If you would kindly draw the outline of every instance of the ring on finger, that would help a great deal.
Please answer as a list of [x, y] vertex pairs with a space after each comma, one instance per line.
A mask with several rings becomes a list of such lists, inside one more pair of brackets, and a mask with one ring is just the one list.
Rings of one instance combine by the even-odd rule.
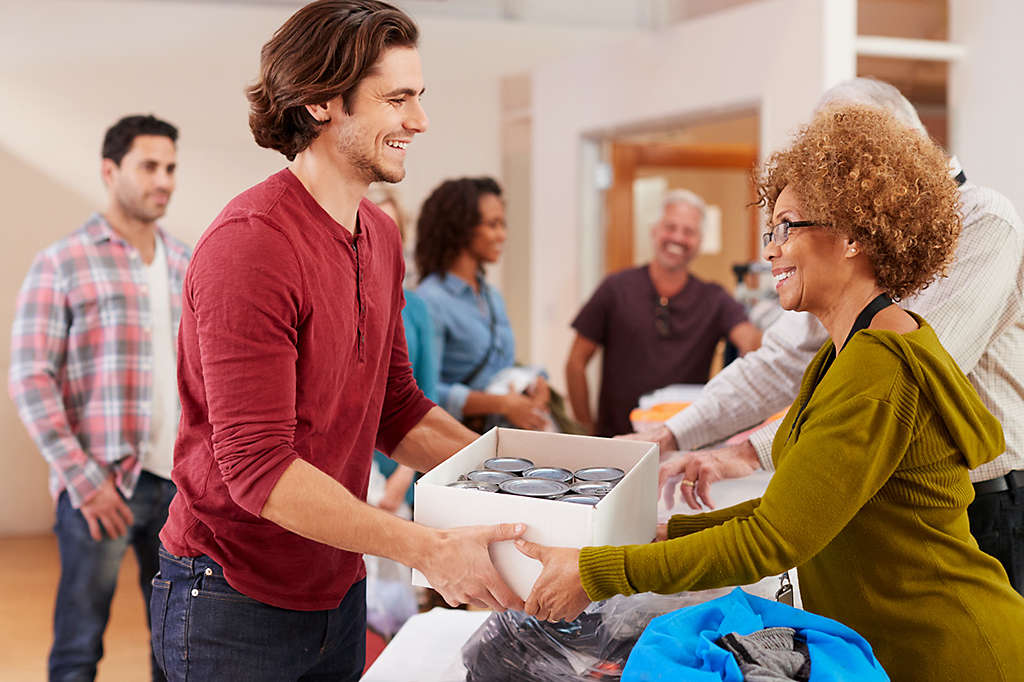
[[691, 488], [695, 486], [695, 481], [687, 479], [683, 479], [681, 482], [683, 486], [691, 487]]

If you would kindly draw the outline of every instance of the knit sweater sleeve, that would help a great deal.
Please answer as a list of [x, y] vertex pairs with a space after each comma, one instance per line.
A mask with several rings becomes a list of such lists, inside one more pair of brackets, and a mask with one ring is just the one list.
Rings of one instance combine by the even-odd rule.
[[862, 392], [827, 406], [823, 405], [802, 423], [797, 440], [788, 446], [762, 499], [687, 522], [675, 520], [670, 527], [677, 533], [694, 530], [693, 525], [707, 524], [707, 528], [666, 541], [635, 546], [583, 548], [579, 562], [583, 586], [593, 600], [605, 599], [616, 593], [629, 594], [646, 591], [669, 593], [751, 583], [804, 563], [828, 544], [891, 477], [910, 441], [913, 422], [905, 406], [871, 396], [878, 392]]
[[760, 498], [754, 498], [729, 507], [699, 514], [678, 514], [671, 517], [667, 525], [667, 534], [669, 539], [680, 537], [722, 524], [733, 518], [749, 516], [760, 503]]

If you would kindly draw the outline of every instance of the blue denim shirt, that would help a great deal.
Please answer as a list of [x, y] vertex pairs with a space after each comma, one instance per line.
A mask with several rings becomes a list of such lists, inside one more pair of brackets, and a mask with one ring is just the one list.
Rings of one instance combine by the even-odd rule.
[[[402, 317], [410, 362], [412, 366], [414, 378], [418, 386], [429, 399], [437, 401], [438, 358], [434, 348], [435, 339], [434, 328], [426, 303], [413, 291], [405, 290], [405, 305], [402, 311]], [[374, 459], [385, 478], [389, 478], [397, 467], [397, 463], [379, 451], [374, 451]], [[414, 499], [414, 486], [410, 484], [406, 496], [406, 501], [412, 507]]]
[[[515, 364], [515, 342], [501, 294], [479, 277], [480, 294], [475, 293], [470, 285], [455, 275], [434, 273], [425, 278], [416, 291], [427, 303], [435, 327], [436, 349], [440, 359], [440, 377], [436, 402], [457, 419], [462, 419], [465, 402], [471, 390], [482, 391], [498, 371]], [[462, 383], [484, 357], [491, 342], [489, 303], [495, 317], [495, 346], [486, 364], [468, 386]]]

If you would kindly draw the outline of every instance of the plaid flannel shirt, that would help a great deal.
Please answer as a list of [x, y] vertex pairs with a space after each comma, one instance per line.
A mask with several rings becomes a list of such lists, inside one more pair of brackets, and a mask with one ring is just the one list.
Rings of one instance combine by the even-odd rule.
[[[150, 443], [152, 367], [151, 321], [144, 264], [138, 252], [115, 232], [101, 215], [95, 214], [78, 230], [37, 255], [18, 295], [12, 335], [9, 391], [18, 408], [19, 414], [50, 467], [50, 491], [55, 499], [66, 488], [74, 508], [89, 500], [110, 475], [125, 497], [131, 497], [141, 469], [140, 461]], [[171, 297], [172, 329], [176, 331], [180, 320], [182, 284], [190, 255], [190, 248], [158, 228], [166, 253]]]

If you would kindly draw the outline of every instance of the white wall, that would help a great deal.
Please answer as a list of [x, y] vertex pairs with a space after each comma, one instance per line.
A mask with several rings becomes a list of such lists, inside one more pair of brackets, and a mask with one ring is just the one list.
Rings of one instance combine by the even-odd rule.
[[[152, 112], [180, 126], [178, 185], [164, 224], [185, 240], [194, 243], [223, 205], [235, 194], [284, 166], [284, 157], [255, 146], [248, 130], [243, 89], [257, 73], [259, 48], [296, 7], [138, 0], [0, 0], [0, 179], [0, 191], [6, 212], [0, 293], [0, 354], [6, 368], [14, 296], [35, 252], [77, 227], [103, 200], [98, 158], [103, 131], [125, 113]], [[493, 21], [419, 20], [431, 129], [410, 147], [407, 179], [399, 186], [408, 209], [415, 209], [428, 192], [446, 177], [469, 174], [501, 175], [499, 77], [526, 70], [548, 59], [636, 35], [636, 31], [536, 26]], [[8, 443], [2, 455], [5, 474], [0, 479], [0, 535], [42, 531], [51, 524], [50, 504], [45, 488], [45, 466], [20, 424], [9, 399], [0, 399], [0, 424]]]
[[611, 50], [598, 50], [537, 68], [533, 74], [533, 185], [532, 256], [529, 266], [532, 291], [531, 342], [535, 361], [550, 367], [556, 387], [564, 386], [563, 368], [571, 337], [569, 324], [596, 282], [580, 281], [579, 272], [592, 272], [596, 249], [583, 253], [579, 243], [595, 244], [593, 234], [601, 226], [582, 222], [577, 199], [590, 179], [582, 178], [583, 139], [650, 122], [681, 121], [719, 112], [759, 108], [762, 153], [785, 143], [791, 131], [808, 117], [820, 93], [834, 83], [854, 75], [855, 6], [853, 0], [767, 0], [711, 15], [636, 39]]
[[[257, 76], [259, 47], [295, 8], [224, 3], [144, 2], [125, 0], [38, 0], [0, 5], [0, 87], [5, 103], [0, 109], [0, 144], [78, 193], [98, 203], [102, 200], [97, 157], [103, 130], [122, 114], [151, 111], [180, 126], [180, 183], [166, 220], [173, 231], [194, 242], [230, 197], [282, 167], [286, 161], [279, 154], [256, 147], [249, 134], [243, 88]], [[431, 123], [430, 132], [414, 141], [407, 159], [408, 176], [400, 188], [411, 209], [443, 178], [457, 174], [500, 173], [498, 76], [528, 69], [551, 58], [637, 34], [633, 31], [567, 28], [483, 21], [419, 20], [427, 94], [425, 104]]]
[[1024, 27], [1024, 4], [1018, 0], [950, 0], [951, 40], [966, 47], [966, 55], [950, 69], [950, 88], [951, 150], [959, 157], [969, 178], [976, 183], [994, 188], [1007, 196], [1021, 213], [1024, 209], [1024, 90], [1021, 86], [1021, 72], [1024, 67], [1024, 43], [1021, 32]]

